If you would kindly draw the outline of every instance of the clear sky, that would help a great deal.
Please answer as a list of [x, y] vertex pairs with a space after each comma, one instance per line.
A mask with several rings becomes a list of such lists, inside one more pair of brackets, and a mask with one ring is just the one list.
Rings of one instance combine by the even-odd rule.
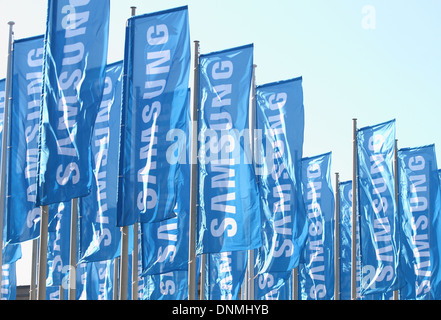
[[[435, 143], [438, 159], [441, 159], [441, 135], [439, 122], [441, 118], [441, 1], [437, 0], [243, 0], [111, 0], [111, 10], [108, 63], [123, 60], [125, 21], [130, 15], [130, 6], [137, 6], [137, 15], [185, 5], [189, 6], [189, 15], [191, 40], [199, 40], [201, 53], [208, 53], [254, 42], [254, 62], [257, 66], [256, 79], [257, 85], [303, 76], [305, 123], [304, 156], [312, 156], [332, 151], [332, 174], [339, 171], [341, 181], [352, 179], [352, 118], [358, 118], [358, 128], [368, 126], [396, 118], [398, 147], [414, 147]], [[0, 0], [0, 79], [6, 76], [8, 21], [14, 21], [15, 38], [20, 39], [45, 33], [47, 0]], [[17, 274], [19, 283], [29, 283], [30, 276], [28, 271]], [[24, 249], [23, 266], [30, 265], [30, 251]]]

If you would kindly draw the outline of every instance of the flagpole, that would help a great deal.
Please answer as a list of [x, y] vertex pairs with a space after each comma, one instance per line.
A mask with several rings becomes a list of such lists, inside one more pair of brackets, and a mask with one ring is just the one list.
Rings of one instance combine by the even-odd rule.
[[132, 262], [132, 287], [131, 285], [132, 293], [132, 300], [138, 300], [138, 249], [139, 251], [138, 244], [138, 238], [139, 226], [137, 222], [135, 222], [133, 226], [133, 241]]
[[[7, 145], [8, 141], [8, 127], [9, 101], [11, 98], [9, 94], [10, 92], [10, 86], [12, 75], [11, 71], [12, 69], [12, 62], [13, 40], [13, 27], [16, 22], [10, 21], [8, 22], [9, 28], [8, 53], [7, 64], [7, 73], [5, 85], [5, 102], [4, 106], [3, 127], [2, 143], [1, 156], [1, 166], [0, 197], [0, 242], [1, 246], [0, 263], [0, 270], [2, 270], [3, 262], [3, 233], [5, 206], [6, 182]], [[1, 284], [1, 277], [0, 282]]]
[[201, 254], [201, 274], [200, 278], [199, 295], [199, 300], [205, 300], [205, 288], [206, 276], [206, 272], [205, 267], [206, 269], [206, 264], [207, 254]]
[[[397, 215], [399, 215], [399, 210], [398, 212], [399, 206], [399, 196], [398, 177], [398, 154], [397, 156], [398, 148], [398, 141], [399, 140], [395, 139], [394, 158], [394, 173], [395, 191], [395, 195], [396, 205]], [[393, 293], [393, 300], [399, 300], [399, 297], [398, 290], [394, 290]], [[398, 274], [397, 277], [398, 279]]]
[[197, 204], [198, 182], [197, 144], [198, 124], [197, 126], [198, 116], [198, 103], [199, 105], [198, 96], [199, 92], [198, 88], [199, 84], [199, 41], [195, 40], [194, 43], [194, 68], [193, 73], [194, 77], [193, 82], [193, 94], [192, 119], [191, 167], [190, 192], [190, 204], [189, 227], [189, 245], [188, 280], [188, 300], [195, 300], [196, 294], [196, 266], [195, 239], [197, 219]]
[[118, 283], [119, 265], [119, 257], [115, 257], [113, 261], [114, 266], [113, 281], [113, 300], [118, 300]]
[[[120, 300], [127, 300], [128, 282], [128, 252], [129, 230], [129, 226], [123, 226], [121, 229], [121, 242], [120, 277], [120, 281], [119, 296]], [[131, 11], [131, 17], [136, 16], [136, 7], [130, 7]]]
[[48, 205], [44, 206], [41, 206], [40, 234], [39, 249], [39, 253], [38, 276], [38, 285], [37, 300], [46, 300], [46, 287], [47, 265], [47, 254], [48, 232]]
[[351, 300], [357, 300], [356, 291], [356, 268], [357, 264], [356, 259], [356, 225], [357, 221], [356, 217], [357, 211], [357, 200], [356, 196], [357, 192], [357, 146], [357, 119], [353, 117], [353, 160], [352, 199], [352, 225], [351, 253], [352, 258], [351, 261]]
[[32, 300], [36, 300], [36, 279], [37, 267], [38, 247], [38, 239], [33, 239], [32, 242], [31, 272], [30, 293], [29, 299]]
[[[251, 96], [250, 113], [249, 117], [250, 119], [249, 123], [250, 133], [250, 159], [254, 168], [254, 159], [255, 137], [254, 132], [256, 121], [256, 71], [257, 65], [253, 64], [252, 82], [251, 91], [252, 89]], [[248, 300], [254, 300], [254, 249], [250, 249], [252, 250], [248, 250], [248, 267], [247, 272], [248, 276], [247, 295]], [[256, 214], [260, 214], [258, 211]]]
[[125, 226], [121, 228], [121, 256], [120, 271], [120, 275], [119, 300], [127, 300], [128, 282], [128, 256], [129, 226]]
[[334, 300], [340, 300], [340, 207], [339, 184], [339, 174], [338, 171], [335, 175], [335, 233], [334, 244], [335, 248], [334, 267], [335, 280], [334, 291]]
[[292, 274], [293, 290], [293, 300], [298, 300], [298, 267], [297, 267], [292, 270]]
[[70, 244], [69, 267], [69, 281], [68, 300], [76, 300], [76, 275], [77, 257], [76, 253], [77, 247], [77, 235], [78, 213], [77, 206], [78, 202], [78, 198], [71, 199], [71, 214], [70, 237]]

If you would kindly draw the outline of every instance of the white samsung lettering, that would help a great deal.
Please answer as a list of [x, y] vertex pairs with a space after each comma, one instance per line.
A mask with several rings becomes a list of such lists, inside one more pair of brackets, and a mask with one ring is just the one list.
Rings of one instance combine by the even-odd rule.
[[320, 203], [321, 201], [321, 194], [322, 182], [315, 180], [321, 178], [322, 174], [320, 165], [316, 162], [311, 162], [306, 169], [306, 175], [308, 180], [306, 193], [307, 203], [307, 214], [309, 222], [309, 226], [308, 230], [309, 236], [309, 249], [310, 253], [309, 260], [309, 269], [308, 271], [309, 277], [314, 281], [308, 293], [309, 298], [314, 299], [324, 298], [326, 295], [326, 287], [325, 283], [326, 279], [325, 274], [324, 246], [322, 237], [324, 229], [322, 221], [323, 217]]
[[[58, 136], [66, 136], [63, 138], [59, 138], [57, 142], [57, 153], [61, 156], [78, 157], [77, 149], [74, 144], [74, 135], [71, 129], [75, 124], [78, 111], [78, 100], [79, 88], [83, 74], [80, 64], [84, 60], [85, 52], [84, 44], [81, 38], [86, 32], [88, 22], [90, 13], [84, 6], [88, 4], [90, 0], [70, 0], [68, 5], [62, 6], [61, 11], [63, 17], [61, 23], [66, 41], [62, 49], [64, 55], [61, 64], [61, 70], [65, 67], [69, 67], [69, 71], [62, 71], [58, 77], [59, 90], [63, 91], [58, 102], [58, 109], [59, 113], [57, 130], [60, 132]], [[61, 163], [56, 169], [56, 180], [58, 184], [65, 185], [70, 181], [76, 185], [80, 180], [80, 173], [77, 163], [71, 162], [64, 167]]]
[[382, 153], [383, 146], [387, 139], [381, 134], [375, 134], [368, 140], [368, 149], [373, 153], [370, 157], [370, 167], [369, 171], [372, 178], [372, 208], [375, 214], [373, 225], [374, 236], [373, 239], [376, 244], [375, 252], [378, 263], [382, 266], [370, 273], [375, 274], [369, 283], [369, 287], [374, 288], [376, 282], [380, 282], [385, 280], [391, 281], [394, 275], [394, 270], [392, 265], [394, 262], [391, 228], [389, 218], [386, 214], [389, 207], [388, 198], [385, 196], [389, 196], [386, 181], [383, 175], [387, 167], [386, 159]]
[[[24, 175], [27, 181], [32, 181], [26, 189], [26, 202], [34, 204], [36, 200], [37, 182], [36, 182], [38, 163], [38, 149], [35, 143], [37, 139], [39, 130], [39, 123], [35, 121], [40, 118], [40, 99], [42, 91], [42, 71], [41, 71], [43, 63], [43, 48], [41, 47], [36, 49], [30, 49], [27, 54], [26, 63], [27, 61], [28, 71], [25, 76], [26, 81], [27, 107], [26, 121], [31, 121], [35, 124], [28, 124], [25, 128], [25, 132], [26, 146]], [[31, 228], [39, 221], [41, 215], [41, 211], [40, 207], [29, 209], [26, 216], [26, 227]]]
[[219, 275], [220, 281], [219, 285], [221, 290], [221, 300], [232, 300], [233, 278], [231, 273], [232, 269], [231, 262], [232, 264], [231, 252], [220, 252], [219, 271]]
[[165, 89], [171, 64], [171, 52], [162, 46], [158, 47], [156, 51], [155, 46], [163, 45], [167, 43], [169, 39], [169, 33], [167, 25], [163, 24], [148, 27], [146, 34], [146, 39], [148, 44], [152, 47], [146, 54], [144, 91], [141, 93], [144, 100], [153, 100], [146, 103], [141, 112], [141, 118], [147, 129], [142, 130], [139, 139], [141, 143], [138, 159], [144, 161], [145, 165], [138, 170], [138, 181], [141, 185], [139, 189], [137, 200], [137, 208], [142, 212], [156, 207], [158, 199], [156, 188], [157, 182], [157, 163], [156, 163], [159, 128], [157, 120], [161, 113], [161, 104], [160, 99]]
[[166, 295], [173, 295], [176, 291], [176, 285], [173, 279], [173, 272], [168, 272], [170, 273], [162, 274], [161, 276], [161, 280], [159, 286], [161, 294]]
[[177, 251], [176, 245], [178, 240], [177, 235], [178, 225], [176, 219], [169, 219], [160, 223], [157, 232], [157, 240], [165, 240], [169, 243], [165, 247], [161, 245], [158, 249], [157, 256], [157, 262], [164, 262], [168, 257], [170, 262], [173, 262]]
[[413, 246], [413, 253], [415, 261], [414, 270], [416, 278], [415, 287], [417, 296], [429, 293], [431, 288], [431, 280], [432, 272], [430, 242], [429, 234], [430, 230], [429, 211], [429, 185], [426, 176], [426, 159], [422, 156], [419, 155], [410, 157], [407, 163], [409, 168], [409, 174], [408, 181], [410, 185], [409, 200], [410, 211], [412, 215], [411, 222], [411, 229], [412, 231], [411, 242]]
[[107, 163], [110, 138], [110, 130], [109, 126], [110, 114], [113, 98], [112, 94], [113, 85], [110, 77], [106, 77], [104, 82], [105, 82], [102, 99], [95, 123], [93, 142], [98, 151], [95, 155], [95, 163], [94, 176], [97, 188], [95, 193], [98, 205], [95, 222], [100, 224], [101, 226], [95, 230], [94, 235], [95, 247], [103, 246], [105, 247], [112, 245], [112, 235], [110, 221], [108, 214], [107, 179]]
[[[287, 258], [291, 257], [294, 252], [294, 245], [292, 241], [292, 218], [290, 214], [292, 207], [292, 182], [286, 169], [285, 156], [286, 127], [283, 109], [286, 103], [288, 97], [285, 92], [269, 95], [268, 101], [269, 109], [266, 110], [269, 126], [268, 134], [271, 139], [270, 149], [271, 157], [270, 166], [271, 177], [276, 183], [272, 189], [273, 199], [272, 210], [275, 215], [274, 224], [274, 231], [277, 237], [274, 243], [273, 257], [277, 258], [283, 256]], [[265, 299], [273, 299], [273, 295], [278, 296], [278, 290], [274, 289], [269, 294], [265, 295]]]
[[210, 153], [217, 157], [221, 150], [221, 159], [213, 158], [209, 163], [212, 174], [211, 183], [211, 188], [221, 189], [223, 193], [212, 197], [210, 202], [211, 206], [211, 211], [214, 215], [218, 212], [222, 214], [231, 214], [223, 219], [214, 218], [211, 222], [210, 227], [210, 232], [213, 237], [222, 237], [220, 236], [234, 237], [237, 232], [237, 223], [235, 218], [236, 210], [235, 202], [236, 198], [235, 170], [233, 166], [235, 163], [234, 159], [235, 139], [226, 131], [222, 133], [218, 141], [217, 131], [228, 130], [233, 128], [232, 118], [229, 109], [231, 106], [231, 95], [233, 91], [232, 85], [228, 80], [233, 76], [233, 63], [229, 60], [223, 60], [214, 63], [211, 69], [211, 76], [214, 81], [212, 89], [213, 96], [209, 107], [211, 108], [208, 132], [210, 138], [208, 146]]

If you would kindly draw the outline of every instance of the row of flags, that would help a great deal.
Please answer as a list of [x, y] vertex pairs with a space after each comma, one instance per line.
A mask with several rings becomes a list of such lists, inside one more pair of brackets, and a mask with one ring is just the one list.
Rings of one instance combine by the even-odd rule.
[[[195, 86], [189, 85], [191, 58], [188, 11], [186, 6], [149, 14], [133, 16], [127, 21], [124, 59], [107, 65], [107, 50], [110, 0], [70, 1], [48, 0], [47, 34], [13, 41], [12, 71], [8, 78], [0, 81], [0, 110], [4, 111], [6, 99], [11, 98], [9, 118], [3, 120], [6, 137], [6, 159], [1, 160], [7, 174], [1, 178], [6, 190], [3, 218], [2, 299], [14, 299], [16, 294], [16, 261], [21, 258], [21, 242], [42, 240], [42, 213], [48, 211], [47, 242], [47, 263], [46, 277], [38, 282], [46, 288], [42, 299], [65, 299], [74, 290], [74, 299], [118, 299], [126, 289], [128, 299], [189, 299], [193, 291], [206, 300], [244, 299], [248, 289], [250, 299], [307, 300], [350, 299], [355, 284], [358, 299], [391, 299], [395, 290], [401, 299], [440, 299], [438, 237], [440, 202], [440, 179], [433, 145], [396, 150], [395, 120], [356, 130], [356, 192], [351, 181], [338, 182], [335, 191], [331, 180], [331, 152], [307, 158], [303, 157], [304, 115], [302, 77], [255, 86], [252, 44], [196, 56]], [[128, 265], [124, 265], [122, 238], [126, 226], [128, 230]], [[197, 179], [192, 183], [192, 154], [197, 151]], [[190, 194], [193, 189], [197, 194], [197, 207], [190, 207]], [[352, 235], [352, 218], [356, 216], [356, 240]], [[198, 258], [193, 262], [189, 252], [193, 246]], [[197, 108], [197, 120], [190, 116], [190, 108]], [[120, 282], [122, 277], [133, 277], [136, 282]], [[69, 261], [72, 249], [76, 252], [76, 262]], [[193, 274], [188, 267], [195, 262], [198, 270]], [[188, 283], [202, 283], [199, 291]], [[192, 226], [190, 216], [195, 210], [196, 220]], [[357, 257], [355, 267], [351, 256], [354, 249]], [[5, 92], [8, 79], [11, 83], [11, 92]], [[193, 126], [197, 126], [197, 137], [191, 134]], [[193, 231], [196, 242], [189, 243]]]

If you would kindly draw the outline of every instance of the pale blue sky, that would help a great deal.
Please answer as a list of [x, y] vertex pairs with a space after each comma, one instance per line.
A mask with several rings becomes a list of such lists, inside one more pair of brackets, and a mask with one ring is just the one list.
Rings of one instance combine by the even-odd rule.
[[[305, 120], [304, 156], [312, 156], [332, 150], [332, 173], [340, 172], [341, 181], [351, 179], [352, 161], [352, 118], [357, 117], [359, 128], [396, 118], [398, 147], [413, 147], [435, 143], [438, 159], [441, 159], [441, 135], [439, 123], [441, 116], [441, 1], [437, 0], [257, 0], [130, 0], [111, 0], [111, 14], [108, 63], [123, 59], [125, 21], [130, 15], [130, 6], [136, 6], [138, 15], [188, 4], [191, 40], [200, 40], [201, 54], [251, 43], [254, 43], [254, 61], [257, 65], [256, 79], [259, 84], [303, 76]], [[15, 21], [15, 38], [19, 39], [45, 33], [46, 0], [0, 0], [0, 79], [6, 76], [8, 20]], [[370, 27], [374, 21], [375, 29], [366, 29], [366, 22]]]

